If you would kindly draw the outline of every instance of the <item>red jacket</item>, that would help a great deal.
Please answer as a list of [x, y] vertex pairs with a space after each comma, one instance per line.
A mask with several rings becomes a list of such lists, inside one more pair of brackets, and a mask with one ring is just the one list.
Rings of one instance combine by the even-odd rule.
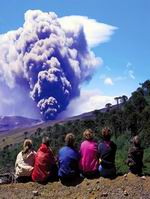
[[38, 149], [37, 154], [35, 158], [34, 171], [33, 169], [32, 175], [32, 179], [33, 181], [42, 182], [46, 181], [50, 175], [51, 170], [52, 166], [56, 163], [55, 162], [54, 156], [50, 148], [45, 145], [46, 144], [41, 144], [40, 148]]

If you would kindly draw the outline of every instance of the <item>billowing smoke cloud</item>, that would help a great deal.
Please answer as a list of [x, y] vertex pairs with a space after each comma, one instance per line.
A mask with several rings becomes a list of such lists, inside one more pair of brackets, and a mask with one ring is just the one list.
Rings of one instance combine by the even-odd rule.
[[[15, 31], [12, 31], [0, 36], [0, 77], [1, 89], [5, 84], [5, 92], [7, 89], [11, 92], [15, 92], [22, 97], [20, 101], [24, 103], [21, 108], [24, 109], [32, 99], [36, 107], [40, 112], [44, 120], [54, 119], [61, 112], [65, 110], [71, 100], [80, 95], [80, 87], [82, 83], [90, 79], [96, 66], [100, 63], [100, 61], [89, 48], [85, 37], [84, 30], [82, 25], [70, 30], [63, 29], [55, 13], [44, 13], [38, 10], [32, 11], [30, 10], [25, 13], [25, 21], [24, 26]], [[18, 108], [20, 110], [20, 104]]]

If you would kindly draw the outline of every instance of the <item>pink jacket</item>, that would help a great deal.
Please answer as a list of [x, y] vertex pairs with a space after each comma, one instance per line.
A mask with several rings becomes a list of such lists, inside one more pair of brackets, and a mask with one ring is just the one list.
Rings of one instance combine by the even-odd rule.
[[82, 142], [80, 148], [80, 153], [81, 157], [80, 162], [80, 169], [84, 172], [89, 172], [96, 171], [98, 168], [99, 161], [98, 160], [98, 145], [95, 141], [91, 140], [86, 140]]

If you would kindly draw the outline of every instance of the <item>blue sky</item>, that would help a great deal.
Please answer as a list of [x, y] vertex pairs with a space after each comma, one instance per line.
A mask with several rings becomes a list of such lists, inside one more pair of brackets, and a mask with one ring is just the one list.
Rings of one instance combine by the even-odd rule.
[[103, 64], [97, 68], [93, 77], [89, 83], [82, 85], [80, 101], [85, 102], [84, 96], [89, 97], [89, 103], [85, 103], [84, 107], [73, 114], [77, 114], [84, 111], [83, 109], [89, 110], [94, 108], [98, 108], [99, 104], [102, 106], [108, 101], [114, 103], [112, 99], [116, 96], [125, 94], [129, 96], [139, 85], [139, 83], [149, 79], [150, 69], [150, 11], [150, 0], [128, 0], [124, 1], [116, 0], [108, 0], [110, 1], [102, 0], [57, 0], [53, 1], [47, 0], [28, 0], [24, 1], [18, 0], [6, 0], [1, 3], [0, 12], [0, 34], [3, 34], [11, 30], [15, 30], [22, 26], [24, 22], [24, 13], [30, 9], [38, 9], [44, 12], [55, 12], [60, 17], [75, 15], [86, 16], [91, 19], [94, 19], [98, 22], [110, 25], [116, 27], [113, 34], [109, 36], [109, 41], [101, 43], [95, 47], [92, 48], [95, 54], [103, 60]]

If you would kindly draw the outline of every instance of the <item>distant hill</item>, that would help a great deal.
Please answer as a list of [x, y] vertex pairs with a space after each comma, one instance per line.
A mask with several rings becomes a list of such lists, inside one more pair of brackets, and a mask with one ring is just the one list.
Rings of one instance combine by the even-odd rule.
[[[10, 135], [12, 130], [14, 130], [12, 131], [19, 129], [29, 129], [33, 127], [33, 126], [37, 126], [37, 127], [41, 126], [41, 128], [43, 128], [48, 125], [52, 125], [56, 123], [63, 123], [67, 121], [79, 119], [81, 120], [84, 119], [92, 119], [94, 116], [94, 111], [90, 111], [76, 116], [66, 118], [58, 120], [54, 120], [43, 122], [45, 121], [35, 119], [27, 118], [19, 116], [0, 116], [0, 134], [7, 134], [9, 132]], [[104, 108], [100, 110], [103, 111], [101, 112], [105, 111], [105, 108]]]
[[0, 116], [0, 133], [12, 130], [18, 128], [31, 127], [40, 123], [41, 123], [41, 121], [36, 119], [27, 118], [19, 116]]

